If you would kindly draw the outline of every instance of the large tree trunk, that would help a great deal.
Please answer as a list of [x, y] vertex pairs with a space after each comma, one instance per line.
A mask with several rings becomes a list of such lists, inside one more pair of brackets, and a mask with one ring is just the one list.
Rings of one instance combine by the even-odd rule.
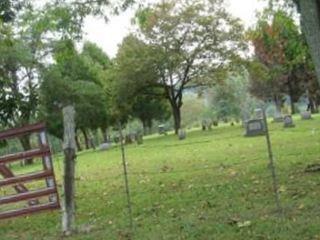
[[64, 142], [63, 146], [64, 152], [64, 186], [64, 200], [62, 222], [62, 230], [65, 235], [70, 235], [74, 230], [75, 226], [75, 164], [76, 154], [75, 131], [75, 122], [74, 118], [75, 116], [75, 112], [74, 107], [68, 106], [63, 109], [64, 134]]
[[102, 127], [100, 128], [101, 130], [104, 144], [105, 143], [107, 143], [109, 139], [108, 138], [108, 133], [107, 128]]
[[[30, 135], [25, 135], [23, 136], [19, 139], [24, 151], [32, 150], [31, 149]], [[33, 164], [33, 159], [31, 158], [29, 158], [24, 160], [25, 165], [29, 165]]]
[[290, 97], [290, 101], [291, 115], [295, 114], [296, 112], [295, 111], [295, 107], [294, 102], [292, 97]]
[[299, 10], [301, 14], [301, 21], [302, 29], [305, 35], [315, 67], [316, 72], [318, 81], [320, 84], [320, 25], [319, 0], [298, 0], [299, 6]]
[[143, 127], [143, 134], [146, 136], [148, 133], [147, 121], [144, 119], [140, 119], [142, 123]]
[[172, 105], [172, 109], [174, 120], [174, 124], [175, 134], [177, 135], [179, 131], [179, 130], [181, 127], [181, 111], [180, 107], [179, 107], [176, 105]]
[[295, 114], [294, 98], [293, 90], [292, 87], [291, 82], [289, 79], [288, 86], [288, 92], [290, 99], [291, 115]]
[[309, 111], [310, 110], [312, 114], [318, 113], [317, 112], [317, 108], [315, 102], [312, 97], [309, 97], [309, 102], [307, 110]]
[[151, 134], [152, 130], [152, 126], [153, 124], [152, 119], [148, 119], [147, 122], [148, 134]]
[[87, 150], [90, 149], [89, 139], [88, 136], [87, 131], [83, 128], [81, 128], [81, 131], [83, 134], [85, 142], [85, 146]]

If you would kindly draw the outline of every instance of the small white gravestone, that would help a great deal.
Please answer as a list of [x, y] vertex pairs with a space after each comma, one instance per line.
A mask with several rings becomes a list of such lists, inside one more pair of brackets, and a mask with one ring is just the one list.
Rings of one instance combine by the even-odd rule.
[[312, 119], [311, 112], [309, 111], [305, 111], [301, 113], [301, 119], [304, 120], [308, 120]]
[[110, 143], [102, 143], [99, 147], [100, 152], [101, 151], [108, 150], [111, 148], [112, 144]]
[[292, 116], [291, 115], [287, 115], [285, 116], [284, 117], [284, 127], [286, 128], [295, 127], [294, 123], [293, 122]]
[[184, 140], [186, 137], [186, 131], [181, 129], [179, 129], [178, 134], [179, 140]]
[[261, 108], [258, 108], [254, 110], [255, 115], [256, 119], [263, 119], [263, 112]]
[[262, 119], [253, 119], [255, 120], [250, 120], [246, 122], [246, 131], [245, 136], [255, 136], [264, 135], [266, 131], [265, 128], [264, 123]]
[[273, 122], [280, 123], [278, 122], [283, 122], [284, 120], [282, 115], [280, 111], [278, 110], [276, 110], [274, 114], [273, 121]]

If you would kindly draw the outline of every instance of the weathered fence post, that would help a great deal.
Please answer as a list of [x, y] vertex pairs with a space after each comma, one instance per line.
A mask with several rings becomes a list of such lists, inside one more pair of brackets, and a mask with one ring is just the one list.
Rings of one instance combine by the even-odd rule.
[[75, 194], [75, 183], [74, 185], [75, 177], [75, 164], [76, 154], [75, 131], [75, 111], [73, 106], [67, 106], [63, 108], [64, 139], [63, 147], [64, 153], [64, 181], [63, 185], [64, 189], [63, 211], [62, 222], [62, 230], [65, 235], [70, 235], [74, 229], [75, 221], [75, 202], [74, 198]]
[[267, 119], [265, 111], [265, 108], [261, 108], [263, 109], [262, 114], [263, 112], [263, 119], [265, 127], [265, 133], [268, 151], [269, 159], [269, 166], [271, 171], [273, 184], [273, 187], [277, 209], [280, 215], [284, 214], [283, 213], [280, 200], [278, 188], [278, 180], [275, 167], [272, 149], [270, 137], [269, 132]]

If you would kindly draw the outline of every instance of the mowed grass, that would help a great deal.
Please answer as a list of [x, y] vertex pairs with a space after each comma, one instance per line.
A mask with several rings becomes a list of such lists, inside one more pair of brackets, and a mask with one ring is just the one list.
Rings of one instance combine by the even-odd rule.
[[[313, 120], [301, 121], [297, 116], [295, 128], [284, 129], [281, 123], [269, 123], [270, 133], [279, 181], [279, 189], [284, 215], [279, 215], [275, 204], [265, 138], [263, 136], [250, 138], [243, 137], [244, 130], [240, 125], [232, 126], [221, 126], [205, 132], [198, 130], [189, 132], [185, 141], [179, 141], [175, 135], [161, 136], [145, 140], [143, 145], [131, 145], [126, 147], [133, 215], [134, 230], [130, 233], [120, 149], [115, 147], [108, 151], [89, 151], [78, 154], [76, 174], [76, 218], [79, 233], [67, 238], [71, 240], [112, 239], [263, 239], [320, 239], [320, 172], [308, 173], [304, 171], [308, 164], [320, 163], [320, 116], [316, 116]], [[61, 215], [58, 210], [0, 222], [0, 240], [18, 240], [61, 239]], [[61, 194], [62, 172], [63, 167], [61, 157], [55, 157], [55, 169]]]

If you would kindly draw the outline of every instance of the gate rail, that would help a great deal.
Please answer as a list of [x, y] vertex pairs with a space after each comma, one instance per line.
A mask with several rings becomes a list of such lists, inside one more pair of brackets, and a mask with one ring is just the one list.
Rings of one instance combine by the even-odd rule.
[[[36, 213], [42, 211], [49, 210], [60, 209], [60, 206], [56, 182], [55, 178], [50, 149], [46, 132], [45, 124], [41, 123], [38, 123], [22, 127], [11, 129], [0, 132], [0, 140], [5, 140], [22, 137], [23, 135], [37, 134], [39, 145], [37, 149], [32, 149], [27, 151], [10, 154], [4, 156], [0, 156], [0, 173], [3, 177], [0, 181], [0, 187], [8, 186], [12, 185], [17, 194], [5, 196], [0, 196], [0, 205], [11, 204], [23, 201], [27, 201], [27, 206], [18, 209], [3, 211], [0, 210], [0, 220], [3, 219]], [[9, 166], [7, 166], [9, 163], [21, 161], [23, 160], [38, 157], [42, 158], [43, 169], [40, 171], [24, 174], [14, 175]], [[35, 180], [45, 180], [46, 184], [46, 188], [43, 188], [30, 191], [28, 189], [25, 185], [26, 182], [30, 182]], [[48, 202], [44, 203], [40, 203], [39, 197], [48, 197]]]

